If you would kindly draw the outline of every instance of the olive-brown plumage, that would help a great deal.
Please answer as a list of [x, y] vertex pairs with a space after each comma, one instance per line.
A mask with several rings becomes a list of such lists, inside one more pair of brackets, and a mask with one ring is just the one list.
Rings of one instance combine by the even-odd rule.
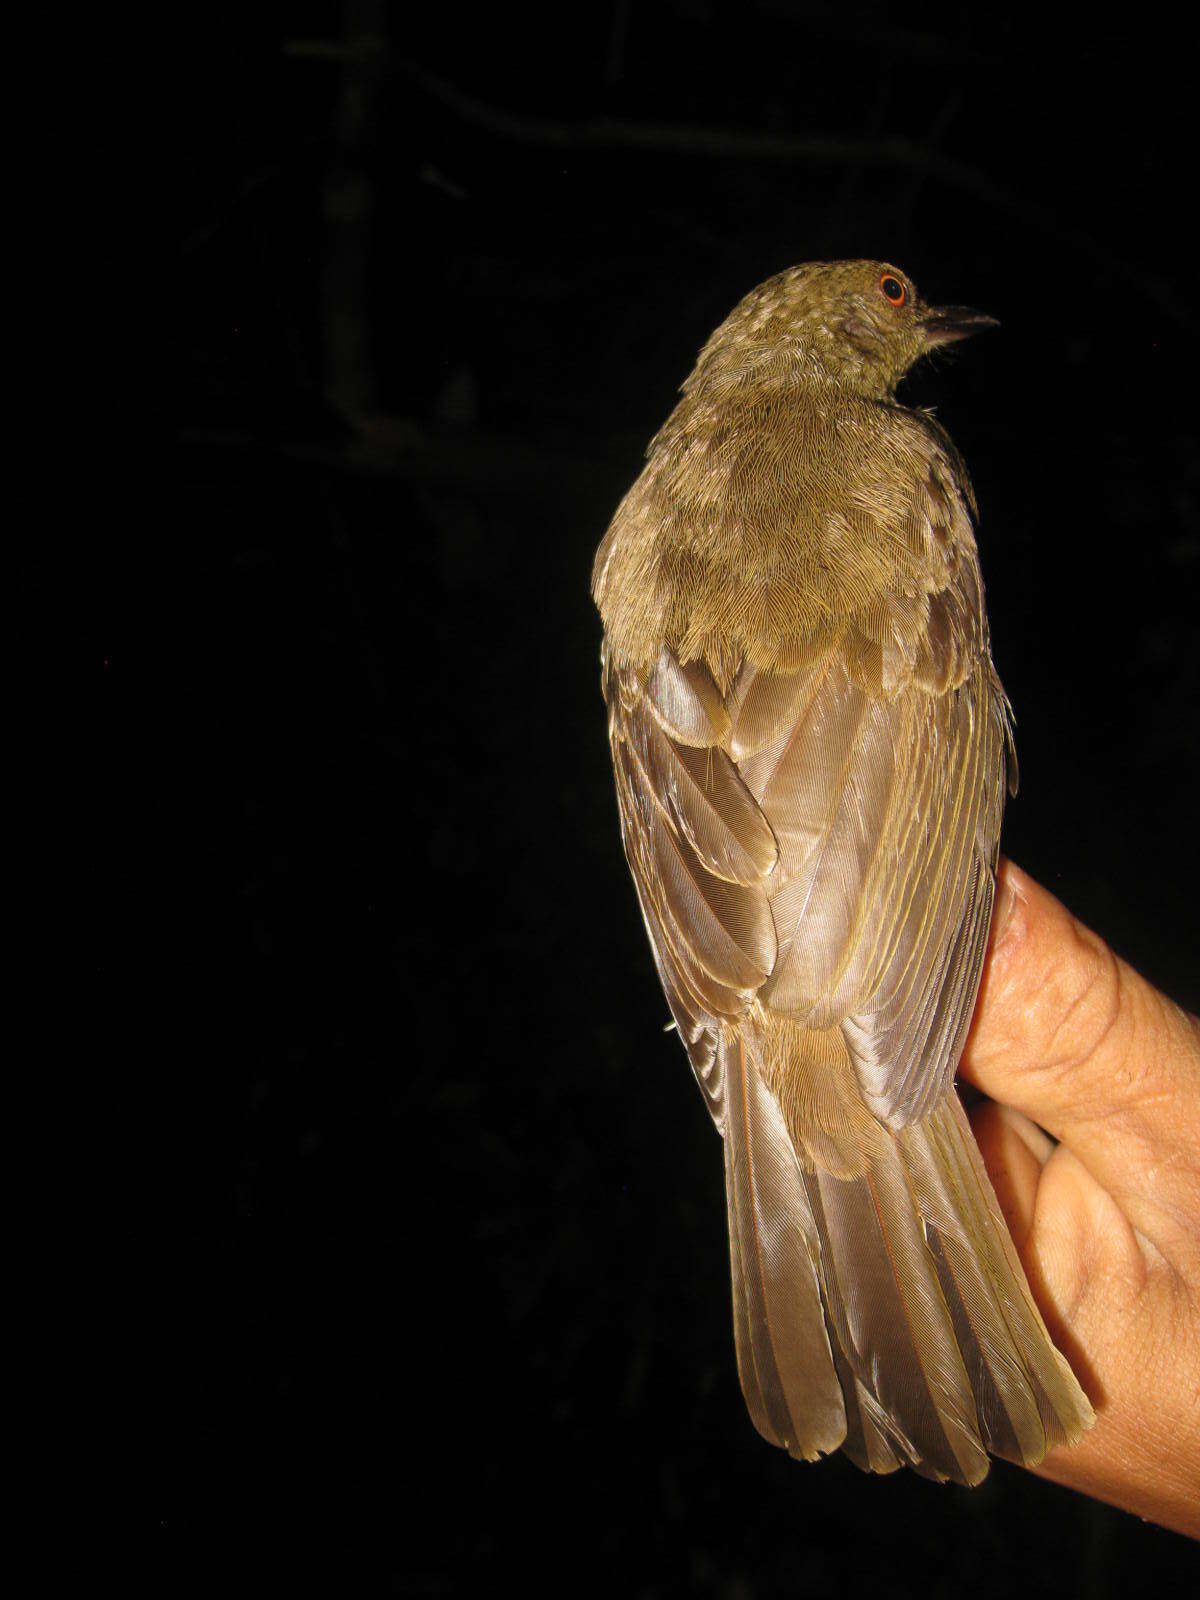
[[930, 309], [898, 268], [860, 260], [799, 266], [753, 290], [712, 335], [597, 551], [592, 590], [604, 621], [602, 668], [623, 841], [666, 999], [724, 1144], [737, 1363], [751, 1417], [766, 1438], [807, 1459], [840, 1447], [869, 1471], [909, 1464], [936, 1478], [978, 1483], [991, 1452], [1032, 1463], [1088, 1427], [1092, 1412], [1034, 1305], [952, 1083], [978, 987], [990, 918], [1006, 773], [1014, 774], [1008, 707], [990, 657], [969, 479], [952, 443], [931, 417], [896, 404], [896, 384], [922, 353], [991, 321], [963, 308]]

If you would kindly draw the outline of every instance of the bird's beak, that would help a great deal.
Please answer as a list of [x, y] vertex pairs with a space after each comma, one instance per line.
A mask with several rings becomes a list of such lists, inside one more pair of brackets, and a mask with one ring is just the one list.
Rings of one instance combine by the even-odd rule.
[[929, 309], [920, 319], [925, 346], [929, 349], [960, 340], [985, 329], [999, 326], [998, 319], [962, 305]]

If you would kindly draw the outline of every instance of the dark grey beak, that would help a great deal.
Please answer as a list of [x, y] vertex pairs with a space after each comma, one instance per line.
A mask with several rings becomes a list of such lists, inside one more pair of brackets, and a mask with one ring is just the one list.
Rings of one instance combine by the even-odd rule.
[[962, 305], [930, 309], [920, 318], [926, 348], [932, 348], [963, 339], [983, 330], [999, 326], [998, 319]]

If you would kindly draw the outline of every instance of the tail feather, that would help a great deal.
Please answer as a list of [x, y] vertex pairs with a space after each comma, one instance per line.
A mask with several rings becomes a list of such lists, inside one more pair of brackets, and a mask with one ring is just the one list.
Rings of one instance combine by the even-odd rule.
[[742, 1387], [755, 1426], [769, 1440], [798, 1457], [810, 1460], [839, 1446], [846, 1431], [845, 1409], [826, 1330], [815, 1258], [817, 1243], [796, 1159], [781, 1111], [749, 1056], [743, 1037], [722, 1045], [726, 1099], [725, 1154], [737, 1358]]
[[899, 1162], [891, 1151], [881, 1151], [865, 1175], [845, 1179], [817, 1171], [804, 1179], [822, 1243], [822, 1292], [839, 1341], [857, 1380], [877, 1404], [869, 1413], [878, 1428], [888, 1427], [889, 1440], [914, 1466], [925, 1465], [934, 1476], [977, 1484], [987, 1472], [987, 1460], [977, 1422], [974, 1397], [923, 1232]]
[[870, 1392], [855, 1376], [835, 1335], [832, 1342], [835, 1365], [845, 1400], [847, 1430], [841, 1448], [862, 1471], [885, 1474], [895, 1471], [909, 1459], [909, 1451], [898, 1437], [896, 1429]]
[[881, 1473], [888, 1473], [897, 1469], [904, 1463], [905, 1453], [897, 1428], [872, 1394], [856, 1379], [854, 1384], [864, 1438], [867, 1461], [865, 1470]]
[[862, 1469], [883, 1474], [905, 1463], [934, 1478], [977, 1484], [988, 1472], [988, 1452], [1033, 1465], [1051, 1444], [1077, 1440], [1092, 1420], [1092, 1410], [1037, 1311], [959, 1101], [952, 1090], [923, 1118], [898, 1133], [883, 1129], [856, 1171], [829, 1172], [793, 1139], [746, 1028], [720, 1044], [727, 1112], [724, 1133], [738, 1370], [751, 1417], [765, 1438], [807, 1460], [841, 1446]]
[[951, 1310], [969, 1326], [968, 1348], [973, 1341], [981, 1415], [989, 1450], [1034, 1465], [1053, 1444], [1077, 1442], [1095, 1417], [1065, 1358], [1055, 1349], [1031, 1294], [960, 1101], [952, 1090], [928, 1116], [897, 1136], [931, 1243], [942, 1263], [942, 1276]]

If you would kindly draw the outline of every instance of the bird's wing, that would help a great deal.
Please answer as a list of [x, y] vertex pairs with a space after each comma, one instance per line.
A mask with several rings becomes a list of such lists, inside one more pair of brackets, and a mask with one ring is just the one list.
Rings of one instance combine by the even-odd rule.
[[719, 1128], [723, 1126], [724, 1104], [716, 1054], [717, 1021], [740, 1016], [776, 966], [778, 947], [765, 885], [778, 866], [778, 845], [758, 803], [746, 788], [727, 749], [730, 724], [718, 686], [702, 664], [683, 665], [665, 648], [649, 675], [613, 667], [605, 653], [603, 679], [623, 841], [655, 959], [672, 1014]]
[[759, 993], [763, 1006], [811, 1031], [841, 1030], [867, 1107], [880, 1120], [898, 1129], [923, 1116], [947, 1089], [973, 1009], [990, 921], [1005, 772], [1006, 712], [985, 659], [960, 683], [937, 693], [915, 683], [889, 698], [872, 694], [836, 649], [805, 671], [785, 676], [743, 672], [731, 716], [731, 741], [739, 772], [779, 842], [780, 858], [769, 896], [778, 945], [777, 961]]
[[667, 1001], [714, 1119], [724, 1138], [736, 1347], [741, 1384], [755, 1424], [768, 1439], [807, 1459], [839, 1447], [846, 1433], [846, 1415], [823, 1310], [816, 1234], [794, 1149], [780, 1106], [752, 1056], [753, 1040], [738, 1027], [777, 964], [778, 947], [767, 887], [779, 870], [779, 843], [729, 753], [730, 720], [717, 684], [705, 666], [683, 665], [665, 648], [650, 674], [614, 668], [606, 654], [603, 676], [624, 846]]

